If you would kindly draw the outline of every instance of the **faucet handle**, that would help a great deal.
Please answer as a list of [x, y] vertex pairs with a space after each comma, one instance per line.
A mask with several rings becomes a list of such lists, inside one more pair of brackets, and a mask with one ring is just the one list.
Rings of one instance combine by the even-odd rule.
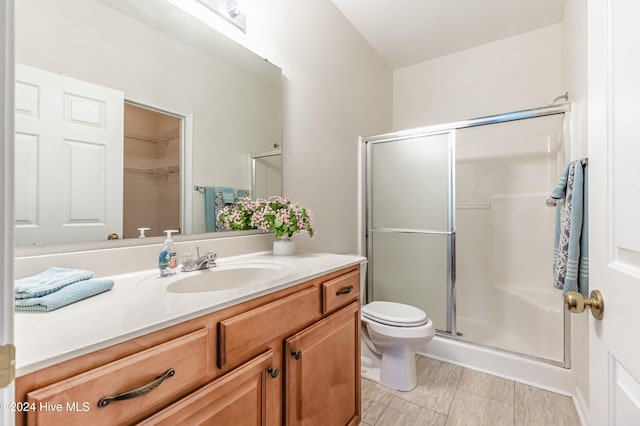
[[207, 256], [207, 262], [211, 264], [213, 264], [213, 266], [215, 266], [215, 262], [217, 258], [217, 254], [215, 253], [211, 250], [209, 250]]

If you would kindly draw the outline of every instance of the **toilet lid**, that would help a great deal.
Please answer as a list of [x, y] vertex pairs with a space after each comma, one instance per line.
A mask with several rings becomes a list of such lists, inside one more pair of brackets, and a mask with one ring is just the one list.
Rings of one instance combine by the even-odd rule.
[[394, 302], [382, 301], [375, 301], [363, 306], [362, 307], [362, 313], [364, 317], [379, 323], [395, 326], [400, 326], [407, 327], [424, 325], [428, 322], [428, 318], [425, 312], [418, 308], [408, 305]]

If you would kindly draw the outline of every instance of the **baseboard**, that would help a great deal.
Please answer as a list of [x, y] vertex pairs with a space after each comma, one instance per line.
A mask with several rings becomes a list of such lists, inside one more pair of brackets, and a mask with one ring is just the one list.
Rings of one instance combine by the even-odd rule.
[[582, 426], [589, 426], [588, 417], [589, 419], [589, 409], [588, 405], [585, 400], [581, 390], [579, 386], [576, 386], [572, 396], [573, 401]]

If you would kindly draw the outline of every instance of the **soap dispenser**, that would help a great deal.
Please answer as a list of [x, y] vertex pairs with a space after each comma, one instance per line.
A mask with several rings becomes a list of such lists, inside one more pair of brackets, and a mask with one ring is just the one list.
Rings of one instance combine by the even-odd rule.
[[177, 259], [177, 255], [174, 243], [171, 238], [171, 234], [179, 231], [176, 230], [165, 230], [167, 237], [165, 241], [162, 249], [159, 256], [159, 265], [160, 273], [162, 277], [174, 275], [176, 273], [176, 269], [178, 265]]

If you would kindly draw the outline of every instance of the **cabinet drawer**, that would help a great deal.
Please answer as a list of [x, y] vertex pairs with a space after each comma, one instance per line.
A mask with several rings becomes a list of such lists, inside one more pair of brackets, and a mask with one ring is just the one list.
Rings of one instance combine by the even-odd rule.
[[208, 365], [209, 334], [206, 328], [196, 331], [105, 365], [36, 390], [27, 393], [27, 401], [34, 404], [37, 410], [28, 412], [27, 420], [29, 425], [110, 425], [130, 424], [139, 420], [178, 399], [203, 382]]
[[266, 344], [274, 339], [287, 336], [318, 320], [321, 316], [320, 292], [317, 287], [312, 287], [222, 321], [218, 324], [219, 346], [219, 367], [223, 368], [229, 365], [236, 365], [267, 349]]
[[358, 269], [325, 282], [322, 285], [323, 313], [327, 313], [346, 305], [359, 297], [360, 291], [360, 275]]

